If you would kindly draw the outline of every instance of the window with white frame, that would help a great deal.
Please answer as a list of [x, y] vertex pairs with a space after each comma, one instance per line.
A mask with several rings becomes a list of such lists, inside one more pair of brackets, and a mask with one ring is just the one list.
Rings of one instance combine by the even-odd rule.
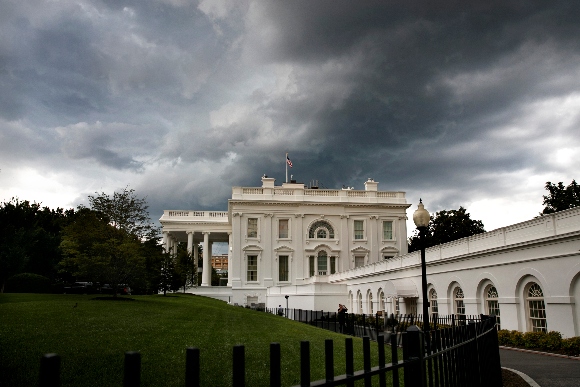
[[370, 289], [367, 293], [368, 300], [367, 298], [368, 309], [367, 309], [370, 315], [374, 314], [373, 301], [372, 291], [371, 293]]
[[257, 238], [258, 232], [258, 219], [256, 218], [248, 218], [247, 227], [247, 237], [250, 238]]
[[547, 332], [547, 322], [543, 291], [538, 283], [533, 282], [528, 284], [526, 294], [526, 302], [528, 311], [529, 329], [534, 332]]
[[282, 239], [286, 239], [289, 238], [289, 220], [287, 219], [279, 219], [278, 222], [278, 238]]
[[362, 220], [354, 220], [354, 238], [355, 240], [359, 240], [364, 239], [364, 221]]
[[334, 230], [332, 226], [328, 222], [320, 220], [315, 222], [310, 226], [309, 233], [309, 238], [314, 239], [314, 238], [319, 239], [334, 239]]
[[384, 315], [385, 310], [385, 306], [384, 297], [385, 299], [384, 292], [381, 290], [380, 289], [378, 295], [379, 303], [379, 307], [378, 305], [379, 310], [383, 312]]
[[289, 260], [287, 255], [281, 255], [278, 257], [279, 261], [279, 281], [288, 281], [289, 279]]
[[315, 272], [315, 257], [313, 256], [309, 256], [309, 275], [310, 277], [314, 276]]
[[317, 266], [318, 275], [326, 275], [327, 273], [327, 266], [328, 262], [327, 258], [327, 253], [324, 251], [320, 251], [318, 254]]
[[392, 240], [393, 238], [393, 222], [391, 221], [383, 221], [383, 240]]
[[500, 322], [500, 313], [499, 302], [498, 298], [499, 298], [497, 289], [492, 285], [488, 285], [485, 291], [485, 302], [486, 312], [488, 315], [492, 315], [496, 316], [497, 320], [498, 328], [499, 330]]
[[250, 282], [254, 282], [258, 280], [257, 271], [257, 255], [248, 255], [247, 258], [247, 281]]
[[398, 315], [400, 314], [400, 306], [399, 299], [400, 298], [396, 297], [393, 299], [394, 305], [395, 314]]
[[362, 314], [363, 312], [363, 300], [362, 293], [359, 293], [358, 296], [358, 313]]
[[330, 274], [332, 274], [336, 273], [336, 258], [335, 256], [331, 256], [330, 259]]
[[434, 316], [438, 314], [438, 308], [437, 293], [435, 289], [431, 289], [429, 293], [430, 307], [430, 312], [432, 316]]
[[417, 316], [417, 298], [405, 298], [406, 313], [409, 314]]
[[453, 294], [454, 306], [454, 311], [456, 315], [460, 316], [464, 316], [465, 314], [464, 294], [461, 287], [456, 287], [454, 290]]
[[358, 267], [364, 266], [364, 261], [365, 257], [363, 256], [355, 256], [355, 268]]
[[383, 256], [384, 260], [388, 260], [394, 258], [394, 255], [385, 255]]

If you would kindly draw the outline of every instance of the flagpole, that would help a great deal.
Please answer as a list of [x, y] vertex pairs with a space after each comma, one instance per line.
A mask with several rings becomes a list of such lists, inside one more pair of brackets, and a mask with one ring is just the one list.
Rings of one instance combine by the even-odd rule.
[[288, 153], [286, 153], [286, 156], [284, 161], [286, 170], [286, 178], [285, 182], [288, 183], [288, 165], [287, 161], [288, 157]]

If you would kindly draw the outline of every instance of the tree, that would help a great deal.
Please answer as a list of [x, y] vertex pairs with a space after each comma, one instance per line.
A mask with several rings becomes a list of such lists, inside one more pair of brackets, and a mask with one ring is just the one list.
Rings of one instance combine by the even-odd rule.
[[149, 214], [147, 210], [148, 206], [145, 198], [137, 198], [134, 189], [125, 188], [119, 192], [114, 192], [112, 197], [103, 192], [95, 196], [89, 195], [88, 197], [91, 209], [106, 215], [113, 226], [137, 237], [142, 240], [146, 240], [156, 238], [159, 232], [156, 226], [151, 222]]
[[550, 193], [547, 195], [543, 195], [543, 204], [545, 207], [540, 215], [548, 214], [580, 206], [580, 185], [577, 184], [575, 180], [573, 180], [568, 186], [564, 186], [563, 182], [559, 182], [557, 185], [550, 182], [546, 182], [545, 188]]
[[85, 208], [81, 208], [75, 220], [63, 230], [63, 235], [61, 246], [64, 256], [60, 266], [74, 274], [94, 282], [110, 284], [114, 291], [114, 297], [117, 296], [119, 285], [135, 283], [145, 273], [145, 261], [142, 251], [142, 244], [136, 235], [130, 234], [126, 230], [114, 227], [106, 216], [98, 212]]
[[[430, 247], [473, 235], [485, 232], [483, 223], [479, 220], [472, 220], [469, 213], [467, 213], [465, 208], [461, 207], [457, 210], [443, 210], [436, 213], [435, 216], [431, 215], [424, 243], [425, 248]], [[421, 246], [421, 242], [419, 237], [417, 229], [413, 236], [409, 238], [409, 252], [420, 250]]]

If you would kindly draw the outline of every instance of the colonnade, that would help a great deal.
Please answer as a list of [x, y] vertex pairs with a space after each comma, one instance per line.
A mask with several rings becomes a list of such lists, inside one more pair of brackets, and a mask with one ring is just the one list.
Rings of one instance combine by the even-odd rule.
[[[198, 232], [196, 233], [200, 233], [203, 235], [202, 246], [202, 254], [203, 258], [202, 271], [202, 277], [201, 286], [211, 286], [211, 262], [213, 242], [210, 239], [211, 232], [207, 231]], [[163, 246], [166, 252], [175, 255], [176, 253], [179, 240], [174, 233], [163, 231]], [[195, 231], [186, 231], [187, 239], [187, 249], [188, 253], [192, 253], [196, 269], [199, 259], [199, 242], [194, 241], [194, 237]], [[231, 232], [228, 232], [228, 267], [231, 268], [231, 250], [229, 246], [231, 246], [232, 240]], [[231, 270], [228, 270], [228, 287], [230, 284], [230, 276]]]

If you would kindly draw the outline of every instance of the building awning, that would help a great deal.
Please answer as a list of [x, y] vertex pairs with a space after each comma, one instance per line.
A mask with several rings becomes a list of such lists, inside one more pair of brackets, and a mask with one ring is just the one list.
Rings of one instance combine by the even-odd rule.
[[384, 294], [386, 298], [390, 297], [392, 298], [396, 297], [401, 298], [418, 298], [418, 292], [417, 287], [412, 280], [408, 279], [397, 279], [399, 280], [387, 281], [386, 282], [384, 290]]

